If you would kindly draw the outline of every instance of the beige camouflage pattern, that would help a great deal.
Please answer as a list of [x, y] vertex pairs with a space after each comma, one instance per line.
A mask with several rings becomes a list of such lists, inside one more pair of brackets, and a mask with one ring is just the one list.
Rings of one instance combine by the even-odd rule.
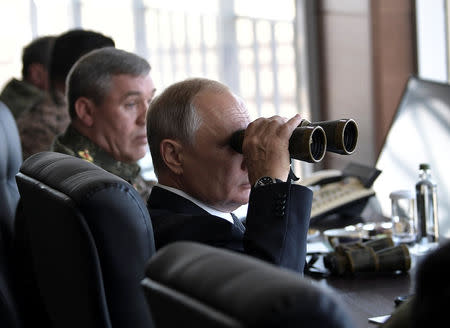
[[57, 96], [58, 98], [58, 105], [53, 101], [50, 95], [46, 95], [46, 97], [41, 101], [22, 114], [17, 121], [22, 147], [23, 157], [24, 160], [33, 154], [44, 151], [49, 151], [55, 137], [64, 132], [70, 122], [70, 119], [65, 101], [62, 95]]
[[63, 153], [86, 160], [93, 163], [107, 171], [120, 177], [130, 183], [138, 192], [146, 202], [152, 187], [157, 182], [144, 180], [140, 174], [141, 168], [136, 162], [131, 164], [118, 161], [113, 158], [101, 148], [86, 137], [80, 134], [76, 129], [69, 125], [65, 133], [56, 138], [52, 146], [52, 151]]
[[15, 79], [11, 79], [5, 86], [0, 95], [0, 100], [3, 101], [10, 110], [17, 121], [21, 114], [25, 112], [44, 99], [46, 95], [46, 92], [42, 90], [27, 82]]

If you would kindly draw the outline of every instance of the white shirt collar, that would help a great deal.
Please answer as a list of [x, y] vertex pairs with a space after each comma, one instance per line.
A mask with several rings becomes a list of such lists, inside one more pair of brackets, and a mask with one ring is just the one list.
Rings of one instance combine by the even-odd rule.
[[180, 190], [175, 188], [163, 185], [159, 183], [155, 185], [161, 188], [174, 193], [189, 200], [206, 211], [210, 214], [224, 219], [234, 224], [233, 217], [232, 219], [231, 213], [219, 211], [210, 207], [196, 199], [192, 197], [183, 191]]

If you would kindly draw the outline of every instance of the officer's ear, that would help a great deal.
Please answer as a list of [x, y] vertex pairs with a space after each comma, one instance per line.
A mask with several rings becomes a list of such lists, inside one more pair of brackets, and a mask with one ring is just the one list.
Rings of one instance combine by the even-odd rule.
[[39, 63], [32, 63], [30, 66], [29, 64], [26, 80], [40, 89], [44, 90], [48, 90], [48, 72], [44, 65]]
[[183, 146], [177, 141], [170, 139], [163, 139], [160, 144], [160, 150], [161, 156], [165, 164], [174, 174], [179, 175], [183, 173]]
[[78, 120], [82, 122], [85, 126], [90, 127], [93, 125], [94, 121], [94, 106], [93, 102], [89, 99], [84, 97], [79, 97], [75, 102], [74, 107], [76, 115], [78, 118]]

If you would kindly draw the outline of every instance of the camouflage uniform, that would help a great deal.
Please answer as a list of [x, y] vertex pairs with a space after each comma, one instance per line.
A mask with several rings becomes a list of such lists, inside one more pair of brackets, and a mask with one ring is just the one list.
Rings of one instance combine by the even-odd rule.
[[140, 194], [146, 202], [152, 187], [156, 182], [144, 180], [140, 174], [141, 168], [137, 163], [130, 164], [118, 161], [105, 151], [86, 137], [82, 135], [70, 124], [65, 133], [56, 138], [52, 146], [52, 151], [63, 153], [84, 159], [95, 164], [100, 167], [120, 177], [130, 183]]
[[58, 99], [58, 103], [55, 103], [50, 95], [46, 95], [44, 99], [22, 114], [17, 121], [22, 147], [23, 157], [24, 160], [33, 154], [43, 151], [49, 151], [55, 137], [64, 132], [70, 122], [68, 111], [64, 97], [61, 95], [57, 95]]
[[0, 95], [0, 100], [4, 102], [11, 111], [15, 119], [17, 120], [21, 114], [45, 98], [46, 92], [41, 90], [33, 85], [24, 81], [19, 80], [15, 79], [11, 79], [6, 85], [2, 91]]

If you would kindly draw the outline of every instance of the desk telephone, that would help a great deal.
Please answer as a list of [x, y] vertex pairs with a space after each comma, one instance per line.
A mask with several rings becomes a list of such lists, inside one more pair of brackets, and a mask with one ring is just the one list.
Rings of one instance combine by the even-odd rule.
[[315, 220], [330, 214], [358, 215], [362, 210], [367, 201], [370, 197], [375, 195], [375, 191], [370, 187], [381, 172], [381, 171], [375, 168], [365, 166], [360, 164], [350, 163], [343, 171], [335, 170], [328, 170], [318, 171], [309, 177], [302, 180], [300, 184], [310, 187], [313, 191], [313, 200], [311, 214], [311, 219]]

